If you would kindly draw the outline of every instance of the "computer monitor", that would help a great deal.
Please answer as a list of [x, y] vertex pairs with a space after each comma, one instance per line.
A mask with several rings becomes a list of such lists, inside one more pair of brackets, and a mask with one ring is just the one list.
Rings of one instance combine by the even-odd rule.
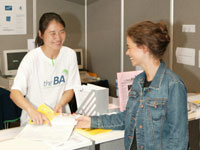
[[74, 49], [76, 53], [78, 65], [79, 69], [84, 69], [84, 65], [83, 54], [83, 49]]
[[13, 50], [4, 50], [0, 52], [0, 61], [1, 61], [0, 65], [1, 75], [4, 76], [15, 76], [17, 72], [17, 70], [24, 56], [27, 54], [28, 50], [26, 49], [15, 49]]

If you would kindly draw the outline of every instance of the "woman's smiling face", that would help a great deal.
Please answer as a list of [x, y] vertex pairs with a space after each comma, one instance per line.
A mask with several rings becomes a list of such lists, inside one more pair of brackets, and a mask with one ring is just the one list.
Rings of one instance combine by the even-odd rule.
[[135, 66], [140, 65], [144, 57], [143, 58], [144, 54], [144, 50], [143, 50], [141, 45], [141, 48], [137, 46], [137, 44], [133, 42], [131, 38], [127, 36], [126, 41], [127, 39], [127, 46], [128, 48], [126, 52], [126, 55], [128, 55], [130, 59], [133, 66]]
[[48, 49], [56, 50], [60, 50], [66, 38], [66, 34], [64, 26], [58, 22], [54, 20], [52, 20], [49, 24], [43, 35], [40, 35], [40, 36], [43, 40], [44, 42], [44, 46]]

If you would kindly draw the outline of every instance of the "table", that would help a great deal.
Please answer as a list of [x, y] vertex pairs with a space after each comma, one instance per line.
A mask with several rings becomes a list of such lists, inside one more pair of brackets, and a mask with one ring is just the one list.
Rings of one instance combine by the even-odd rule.
[[124, 145], [124, 130], [112, 130], [111, 132], [101, 133], [103, 134], [94, 135], [87, 138], [92, 139], [90, 140], [94, 141], [95, 146], [95, 150], [125, 150]]
[[47, 144], [43, 142], [37, 141], [33, 141], [22, 139], [13, 138], [20, 133], [21, 130], [22, 132], [23, 127], [15, 127], [17, 128], [13, 128], [2, 130], [0, 132], [0, 145], [1, 149], [4, 148], [7, 150], [19, 149], [22, 150], [34, 150], [38, 149], [47, 150], [53, 149], [54, 150], [67, 150], [71, 149], [86, 150], [94, 150], [94, 143], [90, 140], [76, 133], [73, 133], [70, 139], [67, 144], [58, 148], [53, 148]]
[[[190, 150], [200, 150], [200, 119], [199, 121], [200, 116], [200, 112], [198, 110], [197, 112], [193, 112], [188, 114], [188, 118], [189, 124], [188, 122], [189, 134], [189, 142]], [[194, 93], [188, 93], [188, 99], [189, 97], [189, 96], [193, 96], [197, 94]]]

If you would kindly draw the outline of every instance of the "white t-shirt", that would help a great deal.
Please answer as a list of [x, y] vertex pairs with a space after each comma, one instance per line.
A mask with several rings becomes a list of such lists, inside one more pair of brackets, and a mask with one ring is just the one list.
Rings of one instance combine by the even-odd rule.
[[[42, 103], [46, 104], [52, 108], [56, 107], [55, 106], [60, 100], [64, 91], [68, 90], [73, 89], [77, 86], [80, 86], [80, 79], [77, 62], [76, 53], [72, 49], [63, 46], [60, 51], [56, 59], [52, 60], [45, 55], [40, 47], [32, 50], [24, 57], [18, 69], [16, 77], [15, 77], [13, 85], [11, 89], [16, 89], [22, 92], [22, 93], [31, 104], [37, 109]], [[28, 114], [23, 109], [21, 117], [21, 125], [24, 125], [28, 122], [29, 118]], [[66, 112], [70, 112], [69, 105]]]

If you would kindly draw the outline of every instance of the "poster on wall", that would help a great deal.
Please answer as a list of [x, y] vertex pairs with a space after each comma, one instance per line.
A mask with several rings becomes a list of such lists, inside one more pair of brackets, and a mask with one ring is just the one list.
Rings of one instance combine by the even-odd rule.
[[0, 0], [0, 35], [11, 35], [26, 34], [27, 32], [27, 28], [26, 11], [26, 0]]
[[123, 112], [126, 108], [126, 107], [128, 101], [130, 89], [131, 89], [133, 81], [136, 76], [142, 72], [144, 71], [142, 70], [138, 70], [140, 71], [134, 71], [122, 72], [118, 72], [117, 75], [118, 86], [119, 96], [119, 101], [120, 111]]

